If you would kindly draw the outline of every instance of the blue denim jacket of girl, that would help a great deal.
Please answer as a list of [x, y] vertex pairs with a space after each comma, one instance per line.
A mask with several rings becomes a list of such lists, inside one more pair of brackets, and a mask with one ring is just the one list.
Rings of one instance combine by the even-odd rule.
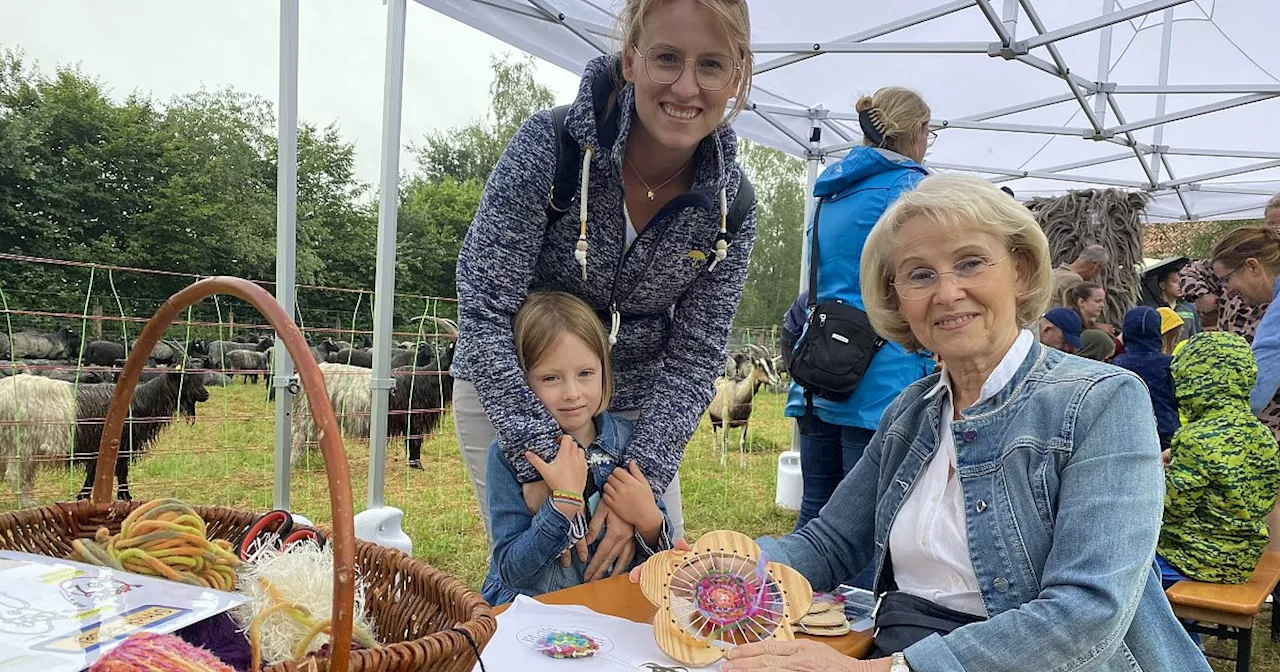
[[[1144, 385], [1132, 373], [1035, 344], [1011, 382], [993, 397], [961, 412], [953, 426], [969, 551], [989, 620], [961, 627], [946, 636], [932, 635], [904, 650], [911, 668], [933, 672], [1096, 671], [1210, 672], [1206, 661], [1173, 615], [1153, 565], [1163, 506], [1163, 473], [1153, 411]], [[876, 593], [892, 588], [891, 562], [886, 562], [889, 533], [900, 507], [936, 449], [943, 396], [926, 394], [939, 382], [937, 373], [909, 386], [887, 410], [863, 458], [840, 485], [819, 516], [798, 533], [758, 542], [771, 559], [790, 565], [807, 577], [815, 590], [829, 590], [870, 561], [876, 566]]]
[[[559, 555], [573, 544], [570, 534], [571, 521], [548, 500], [532, 515], [525, 504], [522, 488], [515, 471], [495, 439], [489, 448], [487, 472], [493, 539], [489, 570], [482, 588], [482, 596], [494, 607], [512, 601], [519, 594], [534, 596], [582, 584], [587, 563], [580, 562], [575, 552], [571, 566], [565, 567], [559, 562]], [[606, 412], [596, 418], [597, 438], [587, 449], [588, 472], [599, 492], [616, 466], [631, 437], [634, 425], [630, 422]], [[663, 515], [663, 527], [656, 547], [651, 548], [636, 533], [636, 556], [632, 566], [638, 565], [655, 553], [672, 548], [672, 529], [662, 501], [656, 502]], [[598, 499], [594, 496], [588, 506], [594, 511]], [[594, 555], [598, 541], [588, 549]]]

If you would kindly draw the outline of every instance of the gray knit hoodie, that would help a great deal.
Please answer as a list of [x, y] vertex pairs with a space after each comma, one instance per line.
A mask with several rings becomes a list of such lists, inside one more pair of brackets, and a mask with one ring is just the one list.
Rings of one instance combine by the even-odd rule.
[[474, 383], [483, 408], [494, 425], [501, 447], [523, 483], [541, 478], [522, 455], [527, 449], [550, 461], [561, 430], [526, 384], [515, 354], [511, 319], [531, 291], [562, 290], [582, 298], [598, 312], [607, 331], [611, 323], [610, 306], [616, 304], [622, 322], [612, 352], [615, 380], [611, 410], [641, 410], [633, 437], [622, 459], [635, 459], [657, 495], [663, 493], [676, 473], [686, 445], [712, 397], [715, 378], [723, 369], [730, 327], [744, 285], [755, 234], [755, 207], [732, 240], [726, 259], [709, 270], [721, 221], [720, 189], [731, 204], [737, 192], [741, 171], [735, 160], [738, 140], [730, 127], [717, 128], [696, 150], [693, 189], [674, 198], [655, 215], [626, 253], [622, 182], [623, 155], [635, 108], [633, 85], [627, 84], [618, 91], [611, 115], [601, 121], [614, 89], [610, 71], [616, 65], [612, 57], [599, 57], [587, 65], [578, 95], [566, 119], [566, 127], [582, 146], [596, 148], [588, 174], [587, 281], [574, 255], [579, 232], [579, 195], [566, 214], [548, 224], [545, 212], [555, 164], [556, 142], [549, 111], [537, 112], [516, 133], [489, 178], [476, 216], [468, 231], [457, 263], [460, 333], [451, 375]]

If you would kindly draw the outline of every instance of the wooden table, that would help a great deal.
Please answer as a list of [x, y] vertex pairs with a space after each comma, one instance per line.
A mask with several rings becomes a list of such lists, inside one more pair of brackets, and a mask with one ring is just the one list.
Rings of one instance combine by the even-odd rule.
[[[541, 603], [555, 605], [582, 605], [600, 613], [616, 616], [640, 623], [650, 624], [657, 609], [644, 597], [638, 585], [631, 583], [625, 574], [542, 595], [535, 598]], [[799, 638], [814, 640], [830, 646], [845, 655], [860, 658], [868, 654], [872, 647], [872, 639], [869, 632], [853, 632], [839, 637], [813, 637], [798, 633]], [[500, 614], [510, 606], [503, 605], [495, 609], [495, 613]]]

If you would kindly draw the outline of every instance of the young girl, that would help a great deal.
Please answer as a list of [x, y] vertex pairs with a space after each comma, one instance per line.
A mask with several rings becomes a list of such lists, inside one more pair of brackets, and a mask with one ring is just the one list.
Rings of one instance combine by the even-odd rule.
[[589, 556], [569, 552], [566, 565], [558, 560], [586, 536], [589, 518], [601, 502], [636, 530], [636, 565], [658, 551], [671, 548], [672, 526], [646, 478], [634, 461], [622, 466], [618, 461], [632, 435], [633, 423], [604, 411], [613, 388], [607, 337], [597, 316], [583, 300], [562, 292], [531, 293], [512, 321], [517, 357], [528, 384], [562, 430], [555, 456], [549, 464], [530, 451], [525, 456], [545, 481], [552, 494], [543, 501], [526, 503], [516, 471], [495, 440], [489, 447], [487, 471], [493, 539], [490, 568], [481, 591], [492, 606], [512, 601], [518, 593], [532, 596], [582, 584]]

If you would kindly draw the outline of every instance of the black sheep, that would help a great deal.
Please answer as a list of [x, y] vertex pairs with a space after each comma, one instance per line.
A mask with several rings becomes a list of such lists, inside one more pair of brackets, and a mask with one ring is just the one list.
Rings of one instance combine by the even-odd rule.
[[115, 342], [103, 340], [92, 340], [85, 346], [81, 361], [85, 365], [112, 366], [115, 361], [126, 357], [124, 344]]

